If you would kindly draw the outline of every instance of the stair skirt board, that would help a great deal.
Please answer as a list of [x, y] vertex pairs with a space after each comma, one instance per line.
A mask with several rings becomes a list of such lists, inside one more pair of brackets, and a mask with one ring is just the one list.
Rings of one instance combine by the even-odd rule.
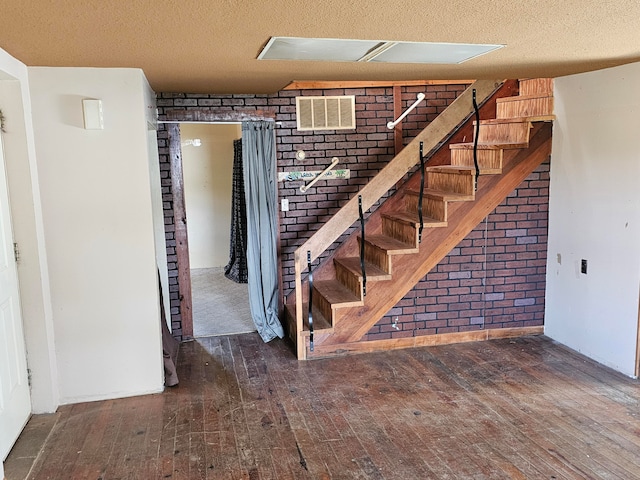
[[[466, 332], [447, 333], [392, 339], [375, 340], [359, 342], [353, 342], [338, 344], [324, 344], [316, 345], [313, 352], [308, 351], [307, 358], [312, 359], [384, 351], [398, 349], [433, 346], [482, 341], [505, 338], [514, 338], [526, 336], [544, 335], [544, 326], [532, 326], [530, 327], [514, 327], [478, 330]], [[308, 350], [308, 338], [306, 346]]]

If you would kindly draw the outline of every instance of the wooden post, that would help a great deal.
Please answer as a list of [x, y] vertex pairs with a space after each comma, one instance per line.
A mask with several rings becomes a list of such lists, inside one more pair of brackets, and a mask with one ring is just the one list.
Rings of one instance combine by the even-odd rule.
[[[401, 95], [402, 91], [402, 87], [398, 85], [394, 85], [393, 88], [394, 110], [394, 119], [398, 118], [403, 112]], [[398, 155], [403, 148], [403, 135], [402, 122], [399, 122], [394, 128], [394, 145], [395, 155]]]
[[179, 124], [168, 124], [167, 129], [169, 137], [171, 173], [173, 200], [175, 235], [180, 302], [180, 309], [183, 340], [193, 338], [193, 325], [190, 270], [186, 216], [184, 193], [184, 183], [180, 142], [180, 129]]

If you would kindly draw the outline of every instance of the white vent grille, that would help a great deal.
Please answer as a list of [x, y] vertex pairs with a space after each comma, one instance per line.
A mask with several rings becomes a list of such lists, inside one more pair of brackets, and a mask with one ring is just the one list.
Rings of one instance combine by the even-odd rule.
[[296, 97], [297, 129], [302, 131], [309, 130], [326, 130], [355, 129], [355, 96], [340, 96]]

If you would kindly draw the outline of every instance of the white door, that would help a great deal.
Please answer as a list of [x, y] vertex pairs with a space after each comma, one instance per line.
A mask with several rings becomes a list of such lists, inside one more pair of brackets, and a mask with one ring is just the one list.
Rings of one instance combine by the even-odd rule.
[[25, 351], [19, 296], [17, 273], [14, 253], [9, 204], [1, 134], [0, 137], [0, 462], [5, 459], [28, 419], [31, 411]]

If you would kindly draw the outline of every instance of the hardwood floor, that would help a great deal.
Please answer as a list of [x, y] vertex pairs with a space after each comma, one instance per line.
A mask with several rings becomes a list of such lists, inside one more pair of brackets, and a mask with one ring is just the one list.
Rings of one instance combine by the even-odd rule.
[[299, 363], [283, 341], [265, 344], [254, 334], [205, 338], [182, 345], [179, 360], [180, 385], [157, 395], [60, 407], [59, 419], [33, 469], [30, 479], [338, 479], [640, 479], [640, 390], [638, 382], [606, 369], [541, 336], [402, 350]]

